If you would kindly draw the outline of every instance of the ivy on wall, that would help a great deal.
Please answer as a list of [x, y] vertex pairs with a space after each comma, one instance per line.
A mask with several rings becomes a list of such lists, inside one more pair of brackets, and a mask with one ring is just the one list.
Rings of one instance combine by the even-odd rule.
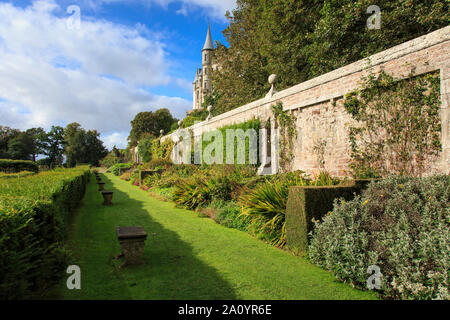
[[150, 150], [152, 160], [156, 159], [169, 160], [170, 160], [171, 156], [172, 148], [173, 150], [174, 143], [171, 139], [167, 139], [163, 142], [162, 143], [158, 137], [151, 142], [151, 152]]
[[440, 104], [440, 81], [438, 72], [417, 76], [410, 75], [408, 79], [400, 81], [382, 71], [376, 78], [373, 74], [366, 78], [361, 88], [345, 96], [344, 106], [347, 111], [359, 124], [349, 129], [349, 139], [351, 150], [351, 167], [355, 176], [360, 177], [373, 177], [393, 174], [419, 176], [426, 172], [428, 168], [429, 161], [438, 155], [441, 150], [441, 128], [439, 112]]
[[275, 120], [275, 124], [278, 129], [279, 127], [280, 137], [280, 145], [279, 160], [280, 168], [285, 172], [290, 171], [294, 157], [294, 144], [297, 138], [296, 121], [296, 117], [287, 111], [283, 111], [283, 104], [280, 102], [272, 106], [272, 110]]
[[[258, 155], [259, 155], [259, 130], [261, 126], [261, 120], [254, 118], [250, 120], [242, 123], [237, 124], [227, 125], [217, 129], [221, 134], [223, 146], [223, 163], [227, 163], [227, 152], [226, 148], [227, 144], [227, 130], [243, 130], [244, 134], [249, 130], [253, 130], [256, 134], [256, 153], [258, 160], [256, 164], [257, 165], [260, 163]], [[205, 136], [208, 133], [204, 132], [202, 135], [202, 154], [204, 154], [206, 148], [216, 141], [214, 139], [213, 137], [210, 141], [206, 141]], [[249, 164], [250, 154], [250, 142], [247, 137], [245, 140], [245, 153], [244, 157], [245, 161], [245, 164]], [[234, 139], [234, 164], [237, 164], [238, 157], [238, 153], [243, 151], [238, 150], [238, 144], [237, 139]], [[194, 164], [194, 149], [192, 146], [192, 160]], [[213, 156], [215, 156], [213, 151]], [[204, 160], [202, 157], [202, 161]]]

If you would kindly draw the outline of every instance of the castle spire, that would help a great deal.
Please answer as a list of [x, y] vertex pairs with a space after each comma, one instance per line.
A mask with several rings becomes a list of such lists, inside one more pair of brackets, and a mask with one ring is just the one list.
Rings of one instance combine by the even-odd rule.
[[210, 28], [210, 24], [208, 22], [208, 28], [206, 40], [203, 47], [202, 51], [205, 50], [214, 50], [214, 46], [212, 40]]

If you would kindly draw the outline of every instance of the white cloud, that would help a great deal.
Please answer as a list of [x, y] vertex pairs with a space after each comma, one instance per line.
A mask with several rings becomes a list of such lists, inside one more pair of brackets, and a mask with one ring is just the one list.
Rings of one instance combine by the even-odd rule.
[[115, 146], [120, 149], [122, 149], [126, 147], [126, 143], [125, 143], [128, 136], [128, 132], [115, 132], [109, 135], [102, 135], [101, 138], [104, 143], [105, 146], [110, 150]]
[[106, 21], [82, 20], [80, 30], [69, 30], [66, 18], [57, 17], [58, 12], [66, 12], [54, 2], [47, 1], [35, 1], [32, 6], [23, 9], [6, 3], [0, 3], [0, 124], [24, 129], [37, 126], [48, 128], [52, 125], [65, 125], [69, 122], [78, 122], [86, 129], [98, 129], [107, 139], [107, 145], [115, 144], [123, 148], [125, 141], [119, 142], [120, 138], [125, 140], [130, 128], [130, 122], [137, 112], [165, 107], [169, 108], [174, 116], [181, 117], [191, 108], [191, 102], [180, 98], [154, 95], [140, 88], [172, 84], [185, 87], [185, 81], [167, 76], [169, 62], [165, 56], [164, 45], [159, 41], [158, 36], [141, 26], [134, 28], [116, 25]]
[[[202, 9], [206, 15], [216, 19], [225, 20], [225, 14], [227, 10], [230, 11], [236, 7], [236, 0], [81, 0], [76, 3], [83, 6], [97, 11], [102, 5], [107, 4], [121, 2], [138, 2], [147, 6], [150, 7], [155, 4], [167, 8], [169, 4], [179, 3], [181, 6], [177, 13], [187, 16], [192, 9]], [[70, 0], [65, 0], [63, 1], [67, 2]]]

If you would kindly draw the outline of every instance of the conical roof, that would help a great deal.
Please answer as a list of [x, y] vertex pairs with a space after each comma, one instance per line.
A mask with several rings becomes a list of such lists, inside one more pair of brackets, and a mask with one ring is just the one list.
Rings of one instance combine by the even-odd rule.
[[208, 23], [208, 28], [206, 40], [203, 48], [202, 51], [205, 50], [214, 50], [214, 46], [212, 40], [210, 29], [210, 25]]

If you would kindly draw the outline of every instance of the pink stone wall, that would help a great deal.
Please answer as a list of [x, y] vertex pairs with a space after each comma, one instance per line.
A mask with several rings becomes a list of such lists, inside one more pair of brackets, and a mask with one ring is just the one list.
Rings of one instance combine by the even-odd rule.
[[375, 74], [383, 70], [387, 73], [397, 78], [407, 78], [413, 70], [415, 75], [436, 71], [440, 71], [441, 83], [441, 107], [442, 143], [443, 149], [438, 160], [430, 164], [430, 173], [450, 173], [450, 128], [449, 124], [450, 114], [449, 108], [450, 94], [450, 26], [412, 40], [369, 57], [279, 92], [269, 98], [264, 98], [225, 113], [191, 127], [195, 136], [199, 135], [203, 132], [216, 129], [226, 125], [243, 122], [255, 117], [264, 121], [273, 117], [271, 110], [272, 105], [282, 101], [285, 110], [290, 110], [296, 117], [298, 136], [295, 146], [295, 158], [292, 164], [293, 171], [299, 169], [311, 174], [316, 174], [320, 168], [317, 157], [313, 150], [316, 141], [321, 140], [326, 142], [324, 157], [324, 168], [334, 175], [341, 176], [348, 175], [349, 146], [348, 139], [348, 130], [353, 121], [343, 108], [343, 96], [359, 87], [361, 80], [371, 72]]

